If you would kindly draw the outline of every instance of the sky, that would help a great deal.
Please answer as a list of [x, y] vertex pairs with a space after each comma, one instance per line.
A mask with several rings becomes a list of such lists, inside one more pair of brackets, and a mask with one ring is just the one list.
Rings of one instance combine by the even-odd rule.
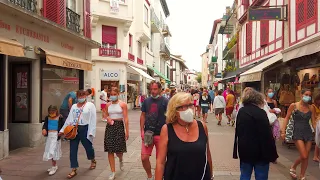
[[182, 55], [182, 58], [186, 60], [186, 63], [189, 69], [194, 69], [201, 72], [201, 59], [200, 55], [204, 53], [209, 42], [213, 25], [214, 20], [221, 18], [225, 12], [225, 6], [232, 6], [234, 0], [167, 0], [167, 4], [170, 12], [170, 16], [168, 17], [166, 21], [169, 27], [172, 36], [170, 40], [170, 44], [171, 54]]

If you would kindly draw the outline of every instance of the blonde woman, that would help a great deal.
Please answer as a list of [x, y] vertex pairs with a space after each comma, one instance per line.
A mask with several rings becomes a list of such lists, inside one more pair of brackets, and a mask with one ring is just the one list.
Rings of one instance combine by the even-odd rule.
[[169, 102], [166, 115], [167, 118], [166, 123], [162, 128], [160, 136], [159, 153], [157, 159], [156, 165], [155, 180], [172, 180], [179, 179], [210, 180], [212, 176], [212, 164], [211, 153], [209, 147], [208, 133], [207, 126], [203, 122], [195, 120], [193, 117], [194, 109], [193, 98], [189, 93], [181, 92], [173, 96]]
[[127, 104], [123, 102], [118, 99], [119, 93], [118, 87], [112, 87], [110, 94], [110, 98], [111, 102], [107, 103], [105, 112], [104, 117], [107, 121], [105, 132], [104, 146], [105, 152], [108, 152], [108, 157], [111, 170], [112, 171], [109, 177], [109, 180], [115, 179], [115, 159], [114, 154], [116, 154], [119, 159], [120, 169], [123, 170], [123, 153], [127, 152], [126, 139], [127, 141], [129, 136], [128, 117], [128, 113]]

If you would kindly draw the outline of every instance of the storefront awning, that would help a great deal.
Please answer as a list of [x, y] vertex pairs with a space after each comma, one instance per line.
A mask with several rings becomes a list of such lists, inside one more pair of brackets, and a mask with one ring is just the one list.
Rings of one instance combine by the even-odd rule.
[[0, 54], [8, 55], [10, 56], [23, 57], [25, 56], [24, 52], [23, 45], [16, 41], [15, 40], [11, 40], [6, 38], [0, 37]]
[[244, 72], [256, 65], [257, 64], [252, 64], [241, 68], [239, 68], [234, 71], [230, 72], [226, 72], [222, 80], [223, 81], [225, 81], [229, 79], [234, 78]]
[[153, 71], [167, 82], [167, 83], [171, 83], [171, 81], [164, 75], [156, 69], [154, 67], [148, 66], [147, 65], [148, 68], [153, 70]]
[[278, 54], [265, 61], [258, 65], [248, 70], [241, 74], [240, 75], [240, 83], [247, 82], [261, 81], [261, 79], [262, 71], [267, 68], [273, 64], [277, 63], [279, 61], [283, 59], [282, 53], [278, 53]]
[[141, 75], [147, 78], [147, 79], [156, 80], [148, 74], [142, 70], [138, 68], [134, 67], [130, 65], [127, 65]]
[[45, 52], [46, 56], [46, 63], [49, 64], [57, 66], [69, 68], [74, 69], [76, 69], [88, 71], [92, 71], [92, 63], [89, 61], [66, 55], [52, 51], [46, 49], [40, 48]]
[[316, 53], [320, 51], [320, 36], [317, 37], [303, 41], [297, 44], [286, 49], [282, 52], [283, 54], [283, 62], [286, 62], [291, 60], [297, 58], [304, 56], [309, 55]]

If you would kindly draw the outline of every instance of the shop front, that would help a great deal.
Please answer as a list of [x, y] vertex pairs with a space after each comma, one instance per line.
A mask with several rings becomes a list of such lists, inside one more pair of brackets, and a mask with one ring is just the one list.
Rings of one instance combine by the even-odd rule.
[[5, 88], [0, 89], [0, 100], [2, 104], [0, 107], [0, 150], [0, 159], [8, 155], [8, 151], [23, 147], [34, 147], [42, 144], [44, 139], [41, 133], [42, 129], [42, 123], [47, 113], [47, 106], [56, 104], [59, 108], [63, 99], [68, 92], [78, 90], [84, 88], [84, 80], [87, 76], [87, 71], [91, 71], [92, 67], [90, 60], [92, 47], [98, 47], [98, 43], [84, 38], [81, 36], [72, 35], [59, 27], [59, 34], [57, 27], [50, 23], [37, 20], [38, 23], [30, 23], [32, 17], [18, 17], [3, 13], [0, 18], [0, 72], [1, 70], [0, 85]]
[[240, 74], [240, 78], [239, 82], [243, 84], [242, 86], [244, 90], [245, 87], [251, 87], [255, 89], [260, 92], [264, 92], [266, 88], [270, 87], [274, 89], [276, 91], [277, 89], [278, 91], [279, 81], [281, 77], [281, 73], [285, 72], [284, 70], [285, 66], [282, 63], [282, 55], [283, 54], [279, 53], [278, 54], [264, 61], [263, 62]]

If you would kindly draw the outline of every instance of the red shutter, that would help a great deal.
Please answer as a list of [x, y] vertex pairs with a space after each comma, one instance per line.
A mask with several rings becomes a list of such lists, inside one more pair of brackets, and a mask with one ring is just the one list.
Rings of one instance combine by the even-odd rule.
[[132, 45], [132, 36], [133, 35], [129, 34], [129, 47], [133, 46]]
[[239, 32], [237, 34], [238, 39], [237, 40], [237, 49], [236, 52], [237, 50], [236, 55], [236, 59], [239, 60], [240, 58], [240, 45]]
[[52, 21], [65, 27], [66, 25], [66, 4], [65, 0], [43, 0], [43, 16]]
[[117, 29], [116, 27], [106, 26], [103, 25], [102, 28], [102, 43], [117, 44]]
[[244, 6], [244, 10], [247, 10], [249, 6], [249, 0], [241, 0], [242, 2], [240, 3]]
[[84, 0], [84, 19], [83, 17], [84, 21], [84, 36], [88, 38], [91, 38], [91, 15], [90, 4], [90, 0]]
[[306, 21], [305, 16], [305, 0], [296, 0], [296, 23], [297, 29], [301, 29], [299, 28], [304, 25]]
[[246, 25], [246, 54], [251, 54], [252, 52], [252, 22], [248, 22]]
[[269, 20], [261, 20], [260, 23], [260, 45], [261, 47], [264, 46], [268, 45], [269, 41]]
[[306, 8], [305, 7], [306, 11], [306, 19], [308, 23], [309, 21], [310, 20], [314, 20], [316, 18], [317, 12], [317, 0], [306, 0], [305, 4]]

